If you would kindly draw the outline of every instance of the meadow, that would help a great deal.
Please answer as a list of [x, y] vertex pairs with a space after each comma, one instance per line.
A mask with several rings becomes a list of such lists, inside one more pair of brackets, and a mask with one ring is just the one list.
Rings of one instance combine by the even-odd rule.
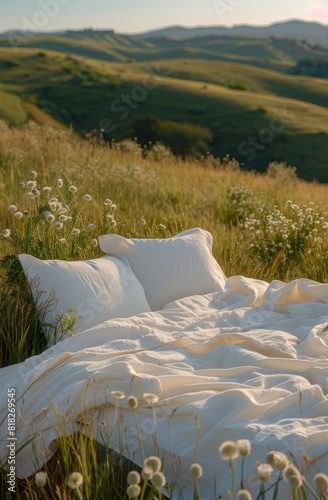
[[[298, 179], [295, 169], [283, 163], [272, 162], [265, 174], [241, 171], [238, 162], [228, 156], [221, 159], [208, 155], [198, 160], [182, 160], [174, 157], [167, 148], [155, 143], [151, 149], [143, 149], [133, 140], [107, 143], [99, 135], [83, 142], [71, 131], [31, 122], [18, 128], [11, 127], [2, 120], [0, 124], [0, 184], [2, 195], [0, 202], [0, 363], [2, 368], [44, 351], [45, 341], [31, 294], [17, 258], [19, 253], [29, 253], [39, 258], [77, 260], [100, 256], [97, 235], [111, 233], [140, 238], [165, 238], [192, 227], [201, 227], [211, 232], [214, 238], [213, 253], [227, 276], [242, 275], [269, 281], [277, 279], [287, 282], [302, 276], [325, 283], [328, 278], [328, 186]], [[142, 498], [160, 497], [164, 479], [159, 474], [152, 483], [149, 476], [140, 491], [138, 473], [129, 476], [130, 493], [126, 493], [126, 477], [134, 465], [113, 452], [105, 451], [82, 433], [59, 440], [59, 450], [43, 469], [48, 479], [44, 486], [45, 475], [17, 481], [17, 498], [105, 498], [134, 498], [141, 492]], [[201, 479], [201, 467], [195, 467], [191, 472], [197, 498], [197, 481]], [[6, 489], [3, 471], [1, 498], [12, 498]], [[131, 400], [131, 408], [135, 410], [137, 402]], [[279, 460], [271, 458], [271, 463], [276, 466]], [[70, 329], [63, 319], [62, 328]], [[303, 497], [312, 493], [305, 488]], [[71, 478], [72, 470], [79, 473]], [[166, 492], [170, 497], [170, 484]]]

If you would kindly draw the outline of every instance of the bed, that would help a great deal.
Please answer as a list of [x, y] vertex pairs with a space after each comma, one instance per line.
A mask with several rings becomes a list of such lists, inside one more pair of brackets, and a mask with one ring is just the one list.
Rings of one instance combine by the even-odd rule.
[[[189, 470], [192, 462], [200, 462], [204, 472], [198, 485], [203, 499], [213, 498], [214, 483], [218, 497], [226, 498], [230, 483], [230, 467], [219, 459], [218, 447], [225, 440], [250, 439], [253, 453], [245, 463], [245, 487], [254, 492], [259, 491], [255, 461], [264, 462], [269, 449], [279, 449], [313, 474], [315, 458], [319, 458], [321, 470], [328, 470], [328, 285], [302, 279], [286, 284], [277, 280], [269, 283], [240, 276], [226, 278], [212, 255], [212, 238], [205, 230], [192, 229], [167, 240], [129, 240], [109, 235], [100, 238], [100, 244], [111, 260], [120, 259], [128, 270], [118, 271], [115, 289], [120, 281], [126, 282], [120, 291], [120, 302], [127, 300], [127, 311], [121, 304], [111, 302], [113, 317], [105, 318], [111, 312], [100, 309], [90, 314], [90, 304], [102, 302], [91, 295], [101, 286], [90, 276], [87, 286], [96, 289], [86, 297], [65, 267], [61, 280], [62, 291], [82, 305], [77, 334], [55, 342], [50, 338], [48, 350], [21, 363], [0, 370], [3, 389], [0, 401], [0, 460], [4, 463], [8, 457], [7, 438], [7, 388], [14, 388], [17, 414], [16, 433], [18, 446], [27, 443], [16, 456], [16, 474], [22, 478], [33, 474], [55, 453], [57, 437], [81, 431], [81, 421], [84, 431], [104, 445], [104, 424], [109, 430], [115, 428], [118, 406], [124, 415], [121, 429], [112, 433], [110, 446], [119, 450], [138, 465], [142, 465], [140, 442], [135, 429], [135, 416], [126, 399], [133, 394], [138, 400], [137, 413], [145, 456], [154, 455], [154, 435], [167, 479], [177, 481], [174, 498], [192, 498], [193, 486]], [[47, 275], [32, 257], [23, 256], [21, 261], [27, 273]], [[47, 279], [60, 271], [55, 265]], [[305, 464], [302, 456], [305, 452], [310, 463]], [[99, 274], [99, 269], [92, 263], [92, 271]], [[133, 275], [143, 288], [141, 290], [133, 280]], [[43, 288], [51, 286], [44, 277]], [[106, 279], [102, 286], [110, 286]]]

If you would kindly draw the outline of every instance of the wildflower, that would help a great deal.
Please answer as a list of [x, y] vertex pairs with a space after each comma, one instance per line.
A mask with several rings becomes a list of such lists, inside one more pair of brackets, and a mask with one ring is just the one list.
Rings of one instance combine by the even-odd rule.
[[37, 472], [35, 475], [35, 483], [38, 488], [42, 488], [46, 485], [47, 479], [47, 474], [48, 473], [40, 471], [42, 472]]
[[125, 398], [125, 394], [123, 392], [119, 391], [112, 391], [111, 394], [113, 396], [117, 399], [123, 399]]
[[24, 182], [20, 182], [19, 184], [19, 188], [24, 188], [25, 187], [25, 183]]
[[130, 499], [134, 499], [138, 497], [140, 495], [141, 489], [139, 485], [130, 485], [127, 489], [127, 494], [129, 498]]
[[32, 189], [36, 187], [36, 182], [32, 181], [28, 181], [26, 185], [29, 189]]
[[145, 226], [146, 224], [146, 222], [144, 218], [142, 217], [139, 221], [139, 225], [141, 226]]
[[73, 194], [77, 192], [77, 188], [73, 185], [72, 185], [69, 187], [69, 191], [73, 193]]
[[43, 188], [43, 193], [46, 195], [48, 195], [52, 189], [51, 187], [47, 186]]
[[133, 409], [137, 408], [138, 404], [138, 399], [134, 396], [129, 396], [128, 399], [128, 406], [132, 409]]
[[284, 470], [287, 466], [289, 462], [287, 457], [284, 453], [277, 451], [272, 451], [270, 452], [269, 452], [266, 459], [266, 463], [272, 466], [277, 468], [279, 470]]
[[67, 221], [68, 217], [64, 215], [60, 215], [58, 218], [58, 219], [60, 222], [64, 222]]
[[225, 460], [233, 460], [237, 458], [239, 454], [238, 446], [237, 446], [236, 442], [228, 440], [221, 444], [218, 450], [219, 454], [220, 454], [222, 459]]
[[62, 223], [58, 221], [55, 223], [55, 227], [58, 231], [59, 230], [63, 228], [63, 223]]
[[114, 220], [112, 221], [111, 221], [110, 225], [112, 228], [116, 227], [117, 224], [115, 220]]
[[21, 219], [23, 217], [23, 213], [18, 211], [18, 213], [17, 211], [14, 215], [15, 218]]
[[245, 456], [249, 455], [251, 451], [251, 444], [249, 440], [245, 439], [243, 440], [237, 440], [237, 442], [236, 442], [240, 455]]
[[117, 207], [116, 208], [116, 204], [112, 204], [111, 206], [111, 210], [114, 212], [115, 211]]
[[127, 477], [127, 481], [129, 485], [136, 485], [140, 483], [141, 479], [139, 472], [135, 471], [130, 471]]
[[82, 474], [78, 472], [75, 472], [71, 473], [67, 481], [67, 485], [72, 489], [77, 489], [83, 484], [84, 480]]
[[37, 177], [37, 173], [35, 171], [31, 171], [29, 174], [29, 175], [31, 179], [35, 179]]
[[201, 465], [197, 463], [193, 463], [190, 467], [190, 469], [191, 475], [193, 479], [199, 479], [203, 474], [203, 469]]
[[107, 214], [106, 217], [107, 222], [111, 222], [114, 221], [114, 216], [110, 214]]
[[160, 458], [156, 456], [151, 456], [147, 458], [146, 458], [143, 465], [144, 465], [144, 468], [150, 468], [153, 472], [154, 473], [160, 470], [162, 466], [162, 463]]
[[152, 393], [144, 393], [143, 395], [143, 399], [149, 404], [155, 404], [159, 400], [158, 396]]
[[112, 201], [108, 198], [106, 198], [104, 202], [104, 205], [108, 206], [112, 205]]
[[46, 218], [47, 222], [51, 222], [50, 223], [54, 221], [55, 220], [55, 216], [54, 215], [49, 213], [50, 214], [47, 214]]
[[97, 239], [92, 239], [91, 242], [91, 246], [93, 247], [97, 247], [98, 245], [98, 243]]
[[58, 179], [56, 185], [57, 183], [57, 187], [61, 188], [63, 185], [63, 180], [60, 178]]
[[32, 194], [33, 194], [35, 198], [39, 196], [40, 195], [40, 191], [38, 189], [34, 188], [32, 190]]
[[11, 213], [13, 213], [17, 211], [17, 206], [13, 205], [10, 205], [9, 209]]
[[26, 198], [29, 200], [34, 200], [35, 198], [34, 194], [32, 192], [28, 192], [27, 194], [26, 192]]
[[320, 494], [325, 495], [323, 496], [327, 495], [328, 489], [328, 477], [326, 474], [322, 473], [317, 473], [314, 477], [314, 483], [320, 497]]
[[144, 481], [148, 481], [152, 478], [153, 474], [153, 469], [147, 466], [142, 469], [141, 476]]
[[62, 244], [66, 243], [66, 239], [65, 238], [61, 238], [60, 237], [59, 242]]
[[242, 489], [243, 490], [239, 490], [236, 495], [236, 500], [252, 500], [252, 496], [250, 492], [248, 490]]
[[77, 228], [73, 228], [72, 233], [72, 235], [79, 235], [80, 234], [80, 230]]
[[167, 229], [165, 228], [167, 227], [163, 224], [159, 224], [159, 228], [163, 230]]
[[94, 224], [89, 224], [88, 226], [88, 230], [91, 231], [95, 230], [96, 229], [96, 225]]
[[266, 463], [258, 463], [257, 466], [257, 471], [259, 479], [263, 482], [266, 482], [271, 476], [273, 472], [273, 470], [272, 466]]
[[151, 483], [158, 489], [164, 487], [166, 483], [166, 479], [164, 474], [162, 472], [158, 471], [154, 473], [151, 479]]
[[3, 230], [3, 237], [5, 238], [9, 238], [11, 235], [11, 231], [10, 229], [7, 229]]
[[90, 202], [88, 201], [92, 201], [92, 196], [88, 194], [85, 194], [83, 198], [85, 199], [83, 200]]
[[284, 475], [284, 480], [289, 483], [292, 489], [298, 489], [302, 484], [302, 479], [301, 475], [299, 471], [294, 465], [290, 464], [284, 470], [283, 477]]

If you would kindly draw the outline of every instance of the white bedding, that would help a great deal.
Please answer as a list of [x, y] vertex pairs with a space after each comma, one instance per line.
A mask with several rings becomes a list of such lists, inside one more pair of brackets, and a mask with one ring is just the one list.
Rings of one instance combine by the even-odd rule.
[[[18, 448], [34, 435], [34, 439], [16, 456], [17, 477], [32, 475], [54, 451], [56, 436], [79, 431], [79, 419], [83, 413], [95, 438], [101, 442], [104, 428], [100, 423], [105, 420], [111, 430], [115, 413], [115, 400], [110, 391], [123, 391], [126, 396], [133, 395], [139, 398], [138, 416], [145, 456], [154, 454], [154, 431], [168, 480], [174, 478], [176, 469], [171, 468], [173, 453], [182, 459], [176, 495], [180, 487], [191, 484], [188, 468], [195, 460], [202, 464], [205, 473], [199, 484], [203, 500], [212, 498], [215, 478], [217, 495], [226, 498], [230, 483], [230, 473], [227, 464], [218, 457], [218, 446], [227, 439], [251, 439], [252, 451], [245, 464], [245, 487], [258, 491], [255, 461], [264, 461], [269, 448], [276, 448], [288, 454], [292, 452], [298, 464], [302, 464], [301, 453], [306, 452], [310, 458], [321, 457], [322, 470], [328, 472], [328, 286], [303, 279], [287, 284], [275, 280], [272, 284], [240, 277], [229, 277], [225, 291], [202, 296], [189, 297], [167, 305], [162, 311], [146, 313], [126, 319], [113, 319], [59, 343], [38, 356], [28, 359], [24, 363], [0, 370], [2, 386], [0, 405], [0, 460], [5, 461], [7, 454], [7, 400], [6, 387], [14, 387], [16, 391]], [[138, 464], [142, 463], [132, 410], [127, 407], [127, 399], [118, 400], [119, 406], [125, 408], [123, 425], [123, 452]], [[143, 393], [155, 393], [159, 399], [154, 408], [157, 417], [156, 430], [153, 420], [153, 409], [143, 398]], [[187, 499], [192, 498], [192, 490], [186, 488], [181, 497]], [[118, 435], [111, 444], [120, 448]], [[35, 446], [40, 450], [36, 461]]]

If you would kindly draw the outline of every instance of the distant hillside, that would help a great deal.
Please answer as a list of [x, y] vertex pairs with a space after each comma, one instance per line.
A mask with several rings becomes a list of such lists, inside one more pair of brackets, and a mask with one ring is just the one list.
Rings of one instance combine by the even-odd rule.
[[296, 20], [277, 23], [268, 26], [237, 25], [232, 27], [215, 26], [188, 28], [181, 26], [176, 26], [155, 30], [138, 35], [147, 39], [155, 37], [174, 37], [183, 40], [212, 35], [237, 35], [267, 37], [292, 38], [300, 40], [305, 40], [309, 43], [315, 45], [320, 45], [324, 47], [328, 47], [328, 27], [319, 23], [313, 22], [307, 22]]
[[164, 121], [186, 122], [208, 128], [213, 138], [209, 150], [216, 156], [224, 156], [228, 153], [244, 164], [244, 168], [264, 171], [271, 160], [285, 161], [296, 166], [301, 177], [328, 182], [327, 158], [328, 154], [328, 82], [324, 80], [284, 74], [243, 64], [213, 60], [210, 65], [206, 59], [171, 59], [136, 62], [108, 62], [46, 50], [21, 48], [14, 58], [12, 48], [0, 49], [0, 118], [4, 118], [13, 124], [21, 123], [30, 118], [42, 123], [46, 123], [48, 117], [55, 123], [73, 126], [81, 135], [94, 130], [99, 133], [103, 129], [106, 139], [131, 137], [135, 120], [152, 115]]
[[85, 30], [81, 31], [69, 31], [63, 34], [53, 34], [28, 37], [0, 37], [0, 47], [12, 47], [17, 51], [22, 48], [44, 49], [106, 61], [128, 62], [176, 59], [198, 59], [239, 63], [282, 71], [287, 71], [295, 65], [300, 59], [328, 59], [328, 49], [311, 47], [307, 42], [296, 40], [269, 37], [265, 38], [256, 36], [244, 35], [233, 36], [225, 35], [209, 35], [189, 40], [180, 40], [169, 38], [152, 38], [148, 40], [135, 36], [117, 34], [112, 31], [102, 31]]
[[301, 75], [305, 75], [317, 78], [323, 78], [328, 79], [328, 60], [318, 59], [306, 59], [304, 60], [300, 60], [292, 71], [293, 74]]

